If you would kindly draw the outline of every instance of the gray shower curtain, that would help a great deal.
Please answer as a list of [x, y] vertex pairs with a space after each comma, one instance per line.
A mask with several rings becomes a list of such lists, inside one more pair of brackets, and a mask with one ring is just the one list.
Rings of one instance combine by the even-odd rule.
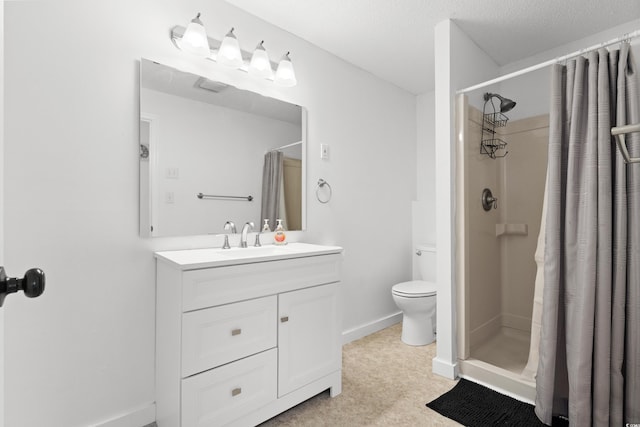
[[[536, 379], [537, 386], [536, 413], [543, 422], [550, 425], [554, 414], [567, 415], [571, 426], [623, 426], [627, 423], [640, 423], [640, 165], [625, 165], [611, 137], [610, 127], [640, 122], [640, 96], [638, 74], [628, 44], [623, 44], [618, 52], [601, 49], [567, 64], [553, 66], [551, 101], [545, 261], [545, 282], [539, 364]], [[640, 154], [640, 134], [627, 134], [627, 144], [635, 157]]]
[[268, 219], [270, 228], [274, 230], [276, 226], [276, 219], [281, 217], [279, 216], [282, 194], [283, 164], [284, 153], [278, 151], [270, 151], [265, 154], [264, 159], [262, 186], [261, 220]]

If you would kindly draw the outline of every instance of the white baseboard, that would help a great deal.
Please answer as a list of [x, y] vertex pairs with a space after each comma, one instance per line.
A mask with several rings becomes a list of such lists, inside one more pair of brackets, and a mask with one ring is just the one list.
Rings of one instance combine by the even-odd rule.
[[156, 414], [156, 410], [155, 403], [151, 403], [129, 412], [122, 414], [110, 419], [93, 425], [93, 427], [142, 427], [155, 422]]
[[459, 366], [457, 362], [455, 363], [435, 357], [432, 361], [432, 371], [433, 373], [452, 380], [457, 378], [459, 374]]
[[376, 332], [386, 328], [402, 321], [402, 313], [400, 310], [399, 312], [374, 321], [343, 332], [342, 335], [342, 341], [343, 345], [351, 342]]

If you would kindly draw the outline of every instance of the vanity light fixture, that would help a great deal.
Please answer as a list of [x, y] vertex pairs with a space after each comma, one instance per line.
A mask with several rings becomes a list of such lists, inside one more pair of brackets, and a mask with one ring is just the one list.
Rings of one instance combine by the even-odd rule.
[[210, 56], [211, 53], [205, 28], [201, 20], [199, 19], [201, 14], [199, 12], [196, 17], [191, 20], [179, 42], [180, 49], [205, 58]]
[[257, 46], [253, 52], [249, 66], [249, 73], [256, 76], [269, 79], [273, 79], [273, 71], [271, 67], [271, 63], [268, 56], [266, 50], [263, 45], [264, 41], [261, 41]]
[[295, 86], [297, 82], [292, 62], [291, 61], [289, 55], [290, 52], [287, 52], [281, 59], [278, 65], [274, 81], [278, 85], [286, 87], [290, 87]]
[[217, 58], [217, 62], [223, 65], [234, 68], [239, 68], [243, 66], [243, 60], [238, 41], [234, 33], [233, 34], [234, 28], [230, 28], [232, 29], [225, 35], [219, 48]]
[[277, 66], [277, 70], [274, 77], [275, 63], [271, 62], [264, 46], [264, 41], [260, 42], [251, 55], [241, 50], [233, 28], [228, 32], [221, 42], [207, 36], [203, 25], [199, 18], [199, 12], [186, 28], [178, 26], [174, 27], [171, 32], [171, 39], [177, 48], [217, 62], [222, 65], [233, 67], [257, 77], [273, 81], [279, 86], [290, 87], [295, 86], [297, 82], [293, 66], [288, 51], [282, 58]]

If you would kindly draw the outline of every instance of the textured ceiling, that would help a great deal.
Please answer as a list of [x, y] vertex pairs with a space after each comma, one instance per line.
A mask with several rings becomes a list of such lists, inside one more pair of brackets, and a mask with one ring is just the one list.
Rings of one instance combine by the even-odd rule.
[[[227, 2], [304, 39], [315, 45], [408, 91], [417, 94], [434, 90], [434, 25], [446, 19], [451, 19], [481, 47], [498, 65], [504, 65], [619, 25], [635, 21], [640, 25], [640, 0], [391, 0], [226, 0]], [[399, 67], [395, 64], [407, 64]]]

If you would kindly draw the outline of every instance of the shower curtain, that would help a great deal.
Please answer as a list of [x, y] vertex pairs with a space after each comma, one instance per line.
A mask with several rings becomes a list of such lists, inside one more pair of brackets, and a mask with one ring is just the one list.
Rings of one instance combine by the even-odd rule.
[[[553, 414], [567, 415], [571, 426], [621, 426], [640, 422], [640, 165], [625, 165], [610, 135], [610, 127], [640, 122], [640, 97], [638, 75], [628, 44], [623, 44], [619, 51], [597, 50], [564, 66], [554, 65], [552, 75], [547, 205], [543, 310], [539, 362], [536, 379], [536, 415], [550, 426]], [[628, 145], [635, 156], [640, 155], [640, 134], [627, 134]]]
[[264, 159], [262, 187], [261, 220], [268, 219], [270, 228], [274, 230], [276, 226], [276, 218], [285, 219], [278, 215], [284, 215], [284, 201], [283, 178], [283, 164], [284, 154], [280, 151], [270, 151], [265, 154]]
[[546, 196], [548, 188], [548, 179], [545, 186], [540, 228], [537, 241], [537, 246], [534, 254], [534, 258], [537, 268], [534, 286], [534, 294], [532, 314], [529, 355], [527, 363], [521, 374], [523, 378], [529, 381], [535, 381], [535, 376], [539, 360], [539, 347], [541, 330], [542, 312], [544, 284], [544, 265], [545, 243], [547, 200]]

